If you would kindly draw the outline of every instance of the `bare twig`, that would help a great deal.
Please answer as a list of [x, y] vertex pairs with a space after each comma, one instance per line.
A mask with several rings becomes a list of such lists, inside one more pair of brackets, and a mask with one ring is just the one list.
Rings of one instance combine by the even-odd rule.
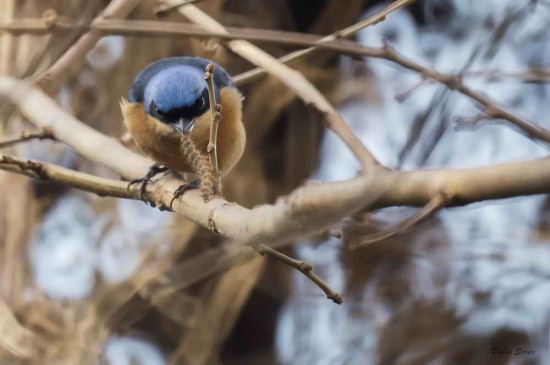
[[422, 208], [418, 212], [387, 230], [382, 232], [365, 236], [358, 241], [349, 246], [352, 248], [363, 247], [392, 237], [400, 234], [408, 230], [424, 221], [435, 214], [439, 210], [447, 204], [451, 200], [450, 197], [445, 194], [437, 194]]
[[48, 139], [53, 139], [52, 133], [45, 129], [37, 131], [23, 131], [17, 136], [4, 137], [0, 138], [0, 148], [4, 148], [12, 146], [16, 144], [34, 139], [41, 139], [39, 140]]
[[490, 114], [482, 113], [469, 117], [459, 117], [455, 119], [456, 123], [455, 129], [459, 131], [462, 130], [474, 130], [479, 126], [481, 122], [489, 120], [493, 118]]
[[209, 142], [207, 148], [213, 172], [215, 176], [214, 191], [217, 194], [222, 194], [221, 175], [219, 170], [217, 154], [217, 139], [218, 125], [221, 115], [221, 106], [217, 103], [214, 85], [214, 76], [215, 66], [212, 64], [208, 64], [205, 70], [206, 71], [205, 76], [208, 86], [209, 100], [210, 105], [209, 109], [211, 112], [211, 120]]
[[[288, 67], [270, 55], [246, 41], [236, 40], [227, 43], [231, 50], [254, 64], [263, 68], [268, 72], [279, 79], [292, 90], [309, 106], [320, 115], [324, 124], [343, 140], [366, 170], [380, 165], [377, 160], [354, 133], [324, 96], [300, 73]], [[228, 33], [222, 25], [194, 5], [187, 5], [179, 8], [180, 13], [209, 32]]]
[[549, 69], [531, 67], [524, 71], [512, 72], [495, 69], [485, 70], [477, 70], [466, 72], [463, 76], [470, 78], [482, 78], [489, 82], [497, 82], [507, 80], [514, 80], [525, 83], [542, 84], [550, 82], [550, 69]]
[[68, 185], [78, 189], [94, 193], [100, 196], [107, 196], [130, 199], [139, 199], [139, 193], [138, 189], [128, 189], [128, 184], [124, 182], [107, 179], [72, 170], [47, 163], [30, 160], [25, 160], [10, 156], [0, 155], [0, 169], [22, 174], [30, 177], [45, 181], [50, 181]]
[[322, 289], [326, 296], [337, 304], [341, 304], [343, 301], [342, 296], [334, 290], [318, 276], [313, 271], [313, 265], [306, 262], [294, 259], [264, 244], [256, 245], [256, 250], [262, 255], [267, 254], [276, 259], [298, 270], [320, 288]]
[[[283, 63], [290, 63], [304, 58], [316, 52], [325, 43], [333, 41], [339, 38], [348, 38], [354, 35], [361, 30], [385, 20], [385, 17], [394, 11], [410, 4], [416, 0], [399, 0], [391, 4], [387, 7], [376, 13], [366, 19], [351, 26], [336, 32], [319, 40], [316, 45], [313, 46], [306, 49], [293, 52], [280, 58], [279, 61]], [[265, 69], [257, 68], [241, 74], [234, 77], [234, 81], [238, 86], [254, 81], [266, 73]]]
[[452, 90], [456, 90], [475, 101], [485, 108], [485, 112], [495, 119], [502, 119], [517, 127], [528, 136], [545, 142], [550, 144], [550, 131], [540, 127], [531, 124], [514, 114], [508, 111], [502, 106], [492, 99], [465, 86], [460, 77], [446, 75], [418, 64], [413, 61], [402, 56], [390, 46], [386, 45], [379, 52], [378, 58], [383, 58], [398, 64], [408, 69], [419, 73], [424, 77], [429, 78], [445, 85]]

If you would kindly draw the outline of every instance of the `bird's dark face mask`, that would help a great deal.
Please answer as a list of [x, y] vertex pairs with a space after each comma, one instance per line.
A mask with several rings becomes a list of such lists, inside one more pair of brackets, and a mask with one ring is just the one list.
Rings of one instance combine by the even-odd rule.
[[191, 132], [195, 124], [196, 119], [205, 113], [209, 108], [208, 90], [205, 89], [192, 105], [188, 105], [168, 110], [163, 110], [159, 108], [154, 100], [150, 103], [149, 114], [151, 115], [160, 121], [173, 127], [173, 128], [181, 133], [186, 133]]

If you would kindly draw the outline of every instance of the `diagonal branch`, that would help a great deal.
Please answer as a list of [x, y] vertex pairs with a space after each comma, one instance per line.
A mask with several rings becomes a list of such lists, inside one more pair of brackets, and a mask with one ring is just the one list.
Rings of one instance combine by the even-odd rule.
[[0, 138], [0, 149], [12, 146], [22, 142], [28, 141], [33, 139], [37, 139], [41, 140], [46, 139], [53, 139], [52, 133], [47, 130], [44, 129], [36, 131], [25, 131], [21, 132], [18, 136], [14, 136], [4, 137]]
[[[293, 91], [309, 106], [320, 115], [324, 124], [342, 139], [360, 162], [365, 169], [371, 169], [379, 165], [378, 161], [363, 144], [328, 101], [302, 74], [288, 67], [270, 55], [248, 42], [240, 40], [235, 40], [227, 43], [231, 50], [254, 64], [263, 68], [272, 75], [278, 78]], [[194, 5], [186, 5], [178, 9], [180, 13], [206, 30], [211, 32], [228, 33], [222, 25]]]
[[[93, 49], [96, 44], [102, 37], [101, 33], [92, 30], [87, 33], [78, 39], [78, 41], [70, 48], [51, 66], [45, 71], [36, 77], [36, 81], [43, 89], [52, 92], [56, 90], [58, 86], [74, 75], [79, 69], [89, 51]], [[112, 0], [100, 15], [96, 19], [98, 20], [112, 18], [125, 17], [139, 2], [139, 0]]]
[[376, 57], [385, 59], [393, 62], [405, 68], [418, 73], [425, 77], [438, 82], [446, 86], [451, 90], [455, 90], [475, 101], [486, 109], [484, 112], [489, 118], [506, 120], [511, 124], [517, 127], [528, 136], [545, 142], [550, 144], [550, 131], [538, 126], [533, 125], [527, 122], [518, 116], [507, 110], [489, 97], [468, 87], [463, 83], [461, 78], [457, 76], [446, 75], [418, 64], [411, 60], [406, 58], [387, 45], [378, 51], [380, 53]]
[[172, 5], [162, 4], [155, 8], [154, 10], [154, 14], [159, 17], [165, 16], [169, 15], [172, 11], [177, 10], [179, 7], [184, 5], [197, 3], [204, 0], [180, 0], [179, 2]]
[[342, 296], [334, 290], [318, 276], [313, 271], [313, 265], [306, 262], [294, 259], [270, 247], [263, 244], [256, 246], [256, 250], [262, 255], [267, 254], [276, 259], [298, 270], [320, 288], [326, 294], [327, 298], [332, 300], [335, 304], [341, 304], [343, 301]]
[[[414, 2], [416, 0], [398, 0], [391, 4], [387, 7], [376, 13], [364, 20], [348, 27], [338, 31], [319, 40], [316, 45], [315, 45], [303, 50], [296, 51], [279, 58], [279, 61], [287, 64], [304, 58], [313, 54], [320, 49], [323, 44], [342, 38], [350, 38], [358, 32], [368, 27], [376, 24], [382, 21], [392, 12]], [[256, 80], [267, 72], [261, 68], [257, 68], [241, 74], [234, 77], [234, 82], [239, 86]]]
[[[419, 64], [403, 56], [389, 46], [382, 48], [374, 48], [363, 46], [355, 42], [336, 40], [329, 40], [321, 42], [321, 38], [311, 35], [298, 33], [251, 29], [225, 28], [210, 29], [206, 32], [190, 25], [166, 22], [112, 20], [104, 19], [95, 20], [92, 25], [77, 25], [58, 19], [46, 24], [44, 20], [28, 19], [0, 25], [0, 30], [16, 32], [26, 31], [31, 32], [48, 32], [54, 29], [88, 29], [103, 34], [113, 34], [182, 35], [207, 38], [212, 37], [224, 39], [247, 39], [253, 41], [271, 42], [291, 45], [314, 46], [307, 49], [327, 50], [353, 56], [370, 57], [384, 59], [399, 65], [409, 70], [420, 74], [422, 78], [438, 82], [468, 97], [484, 107], [483, 113], [490, 119], [500, 119], [506, 121], [525, 133], [529, 137], [550, 143], [550, 131], [539, 126], [533, 125], [499, 104], [487, 96], [464, 85], [460, 77], [453, 75], [444, 74]], [[367, 162], [372, 160], [356, 138], [352, 136], [346, 136], [348, 145], [353, 145], [354, 152], [366, 156], [360, 160]], [[334, 126], [335, 129], [341, 130], [338, 134], [347, 135], [346, 127]], [[236, 76], [234, 80], [238, 84], [243, 80], [244, 74]], [[58, 83], [52, 81], [49, 86], [53, 87]], [[341, 124], [337, 117], [335, 125]], [[278, 61], [286, 62], [284, 57]]]

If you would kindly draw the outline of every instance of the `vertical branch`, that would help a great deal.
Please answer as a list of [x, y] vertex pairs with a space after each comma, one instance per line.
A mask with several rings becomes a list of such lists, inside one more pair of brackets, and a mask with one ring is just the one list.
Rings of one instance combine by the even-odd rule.
[[[2, 34], [0, 37], [0, 71], [6, 74], [10, 74], [10, 70], [13, 66], [10, 62], [14, 56], [11, 51], [13, 46], [14, 38], [13, 34]], [[0, 0], [0, 19], [5, 22], [13, 20], [13, 16], [15, 11], [15, 0]]]
[[209, 143], [207, 149], [210, 159], [210, 163], [215, 176], [214, 192], [217, 194], [222, 194], [221, 175], [219, 169], [217, 157], [217, 136], [218, 126], [221, 115], [221, 105], [217, 103], [213, 79], [215, 68], [214, 64], [207, 64], [205, 71], [206, 71], [205, 76], [208, 86], [209, 98], [211, 114], [211, 119]]

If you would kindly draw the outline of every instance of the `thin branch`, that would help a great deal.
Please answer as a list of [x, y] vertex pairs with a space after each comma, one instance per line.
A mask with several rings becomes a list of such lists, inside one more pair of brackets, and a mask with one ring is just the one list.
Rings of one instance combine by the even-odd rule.
[[3, 170], [21, 174], [44, 181], [49, 181], [68, 185], [75, 188], [96, 194], [100, 196], [108, 196], [129, 199], [139, 199], [139, 189], [128, 189], [128, 184], [124, 182], [99, 177], [80, 172], [43, 162], [22, 159], [11, 156], [4, 155], [0, 155], [0, 169]]
[[486, 113], [495, 119], [502, 119], [517, 127], [528, 136], [545, 142], [550, 144], [550, 131], [540, 127], [531, 124], [509, 111], [490, 98], [465, 86], [460, 77], [446, 75], [418, 64], [411, 60], [404, 57], [391, 47], [387, 45], [379, 51], [378, 58], [382, 58], [398, 64], [403, 67], [421, 74], [424, 78], [429, 78], [447, 86], [450, 90], [455, 90], [470, 98], [486, 108]]
[[0, 138], [0, 149], [9, 147], [17, 144], [23, 142], [35, 139], [43, 140], [44, 139], [53, 139], [53, 134], [45, 129], [35, 131], [25, 131], [21, 132], [18, 136], [14, 136], [4, 137]]
[[510, 80], [514, 80], [525, 83], [540, 84], [550, 83], [550, 69], [549, 69], [531, 67], [524, 71], [513, 72], [497, 70], [498, 69], [486, 70], [478, 70], [466, 72], [463, 76], [470, 78], [482, 78], [489, 82], [496, 82]]
[[39, 19], [35, 18], [27, 19], [19, 19], [6, 23], [0, 23], [0, 32], [43, 34], [48, 34], [54, 32], [65, 32], [70, 31], [82, 33], [92, 31], [107, 35], [144, 36], [148, 37], [159, 36], [173, 36], [178, 37], [185, 36], [205, 39], [244, 40], [255, 42], [268, 43], [298, 47], [307, 47], [314, 46], [320, 50], [331, 51], [353, 56], [357, 55], [357, 47], [362, 48], [360, 44], [352, 41], [341, 39], [335, 39], [330, 41], [320, 42], [324, 38], [313, 34], [275, 30], [252, 28], [225, 27], [225, 32], [213, 32], [207, 31], [195, 24], [162, 21], [140, 20], [112, 19], [95, 20], [90, 24], [82, 24], [65, 17], [57, 17], [52, 20]]
[[466, 117], [459, 117], [455, 119], [456, 123], [455, 129], [458, 131], [465, 130], [474, 130], [479, 127], [482, 122], [487, 121], [493, 119], [492, 115], [485, 113], [480, 113], [474, 116]]
[[[242, 39], [298, 45], [314, 45], [316, 49], [323, 49], [349, 55], [385, 59], [448, 87], [459, 92], [480, 104], [491, 112], [492, 118], [505, 120], [518, 128], [530, 137], [550, 143], [550, 131], [538, 126], [533, 125], [501, 106], [495, 101], [479, 92], [473, 90], [463, 84], [460, 77], [444, 74], [418, 64], [411, 60], [406, 58], [388, 46], [383, 48], [373, 48], [360, 45], [354, 42], [335, 40], [321, 42], [318, 37], [298, 33], [258, 30], [247, 30], [231, 28], [223, 29], [208, 29], [208, 33], [192, 28], [184, 28], [190, 25], [140, 21], [127, 21], [97, 20], [88, 28], [98, 32], [122, 34], [146, 34], [150, 35], [159, 34], [185, 35], [199, 37], [213, 37], [225, 39]], [[0, 30], [11, 31], [49, 31], [58, 27], [87, 27], [85, 26], [67, 24], [57, 20], [47, 24], [42, 20], [25, 20], [20, 23], [15, 22], [0, 26]], [[350, 135], [348, 145], [354, 146], [354, 152], [364, 156], [361, 160], [365, 162], [373, 160], [372, 155], [359, 146], [360, 142]], [[248, 79], [242, 75], [235, 76], [234, 81], [239, 84]], [[549, 77], [544, 73], [533, 74], [532, 79]], [[288, 62], [289, 58], [282, 57], [279, 62]], [[58, 85], [58, 81], [50, 83], [48, 87]], [[47, 74], [43, 74], [39, 81], [44, 80]], [[71, 67], [76, 64], [68, 62], [67, 67]], [[265, 34], [254, 34], [259, 32], [265, 32]]]
[[418, 82], [414, 84], [406, 89], [402, 91], [397, 92], [394, 96], [394, 98], [397, 102], [401, 103], [408, 99], [413, 93], [422, 87], [432, 82], [433, 82], [433, 80], [429, 80], [423, 79]]
[[[235, 40], [227, 43], [229, 48], [234, 52], [254, 64], [263, 68], [272, 75], [278, 78], [293, 91], [309, 106], [320, 115], [324, 124], [341, 138], [360, 162], [365, 170], [379, 166], [379, 162], [363, 144], [328, 101], [302, 74], [288, 67], [270, 55], [248, 42], [240, 40]], [[179, 8], [180, 13], [209, 32], [228, 33], [222, 25], [194, 5], [187, 5]]]
[[172, 11], [176, 10], [181, 6], [189, 4], [194, 4], [204, 0], [181, 0], [179, 3], [171, 5], [163, 4], [161, 4], [153, 10], [156, 17], [161, 17], [169, 15]]
[[260, 255], [267, 254], [276, 259], [298, 270], [320, 288], [326, 294], [327, 298], [332, 300], [337, 304], [341, 304], [343, 301], [342, 296], [334, 290], [318, 276], [313, 271], [313, 265], [306, 262], [294, 259], [264, 244], [261, 244], [255, 247]]
[[437, 194], [422, 208], [416, 213], [399, 223], [385, 231], [365, 236], [350, 246], [351, 249], [367, 246], [374, 243], [387, 239], [400, 234], [419, 224], [432, 216], [439, 210], [445, 206], [452, 199], [445, 194]]
[[205, 71], [206, 71], [205, 76], [208, 86], [208, 90], [211, 115], [211, 120], [209, 142], [207, 147], [207, 151], [210, 157], [210, 162], [215, 176], [214, 193], [218, 194], [222, 194], [221, 178], [218, 164], [217, 151], [217, 141], [218, 125], [221, 115], [221, 106], [217, 103], [214, 85], [214, 76], [215, 66], [212, 64], [207, 64]]
[[[43, 89], [52, 92], [56, 90], [58, 86], [70, 78], [78, 71], [88, 52], [94, 48], [96, 44], [102, 37], [101, 33], [90, 31], [79, 38], [77, 42], [70, 48], [51, 66], [45, 71], [36, 77], [36, 81]], [[124, 17], [139, 3], [139, 0], [112, 0], [100, 15], [96, 19], [102, 19]]]
[[[392, 12], [413, 3], [416, 0], [399, 0], [391, 4], [377, 13], [372, 15], [366, 19], [351, 26], [338, 31], [319, 40], [316, 45], [313, 46], [306, 49], [293, 52], [280, 58], [279, 61], [287, 64], [304, 58], [313, 54], [320, 49], [324, 44], [335, 40], [339, 38], [348, 38], [354, 35], [358, 32], [368, 27], [376, 24], [382, 21]], [[261, 68], [257, 68], [233, 77], [235, 83], [240, 86], [256, 80], [262, 76], [267, 72]]]

